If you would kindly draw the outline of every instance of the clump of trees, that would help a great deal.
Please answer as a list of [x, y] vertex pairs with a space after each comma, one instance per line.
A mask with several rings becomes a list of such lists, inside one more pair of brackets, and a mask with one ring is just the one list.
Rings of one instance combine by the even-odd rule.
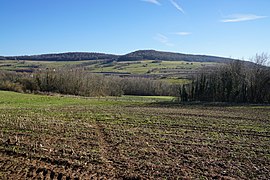
[[125, 78], [127, 79], [123, 79], [124, 87], [123, 89], [124, 93], [124, 94], [133, 95], [153, 96], [176, 96], [177, 94], [177, 86], [161, 81], [154, 80], [146, 78]]
[[[0, 89], [3, 90], [13, 91], [20, 92], [25, 92], [28, 85], [27, 81], [25, 77], [26, 76], [21, 77], [18, 73], [12, 72], [0, 72]], [[23, 84], [25, 85], [22, 85]]]
[[197, 77], [191, 84], [182, 86], [179, 90], [179, 96], [182, 101], [199, 101], [222, 102], [251, 103], [270, 103], [270, 68], [266, 66], [269, 61], [269, 56], [263, 52], [262, 54], [258, 54], [252, 59], [254, 63], [251, 64], [240, 61], [234, 61], [221, 67], [217, 70], [213, 72], [209, 73], [203, 73]]

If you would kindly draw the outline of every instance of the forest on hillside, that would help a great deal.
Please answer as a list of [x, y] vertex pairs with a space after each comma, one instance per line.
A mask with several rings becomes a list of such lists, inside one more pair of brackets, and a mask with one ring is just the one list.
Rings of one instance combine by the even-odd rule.
[[125, 55], [118, 58], [119, 61], [130, 61], [147, 59], [151, 60], [178, 61], [180, 60], [190, 62], [214, 62], [223, 63], [231, 61], [233, 59], [220, 57], [201, 55], [195, 55], [176, 53], [168, 52], [164, 52], [152, 50], [140, 50]]
[[[2, 57], [2, 60], [24, 60], [43, 61], [72, 61], [91, 60], [113, 60], [119, 58], [117, 57], [119, 56], [115, 55], [100, 53], [93, 53], [75, 52], [71, 52], [69, 53], [50, 54], [37, 55], [27, 56], [16, 56]], [[0, 59], [1, 61], [1, 56]]]
[[0, 57], [0, 60], [22, 60], [45, 61], [71, 61], [92, 60], [96, 60], [117, 61], [127, 61], [150, 60], [156, 60], [173, 61], [177, 61], [200, 62], [215, 62], [222, 63], [231, 61], [233, 59], [213, 56], [199, 55], [184, 54], [180, 53], [164, 52], [152, 50], [140, 50], [124, 55], [117, 55], [101, 53], [74, 52], [64, 53], [52, 54], [34, 55], [28, 56], [30, 55], [20, 56], [12, 56]]

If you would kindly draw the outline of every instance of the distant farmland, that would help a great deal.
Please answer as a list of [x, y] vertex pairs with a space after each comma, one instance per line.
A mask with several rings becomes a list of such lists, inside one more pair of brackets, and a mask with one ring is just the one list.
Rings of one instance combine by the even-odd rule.
[[161, 79], [164, 81], [181, 84], [189, 81], [193, 76], [202, 71], [208, 71], [220, 65], [221, 64], [209, 62], [196, 62], [174, 61], [158, 61], [150, 60], [118, 62], [89, 61], [27, 61], [29, 60], [22, 61], [6, 60], [2, 60], [0, 63], [0, 70], [31, 73], [48, 69], [76, 69], [80, 68], [90, 73], [95, 73], [107, 75], [111, 76], [130, 77], [139, 77], [146, 78]]

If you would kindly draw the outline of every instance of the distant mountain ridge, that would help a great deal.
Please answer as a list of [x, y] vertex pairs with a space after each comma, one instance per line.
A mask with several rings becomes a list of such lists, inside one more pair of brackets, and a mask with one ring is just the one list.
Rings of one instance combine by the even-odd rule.
[[153, 60], [174, 61], [178, 61], [201, 62], [212, 62], [225, 63], [231, 61], [235, 59], [213, 56], [201, 55], [195, 55], [178, 53], [158, 51], [154, 50], [139, 50], [123, 55], [117, 55], [101, 53], [81, 52], [70, 52], [66, 53], [48, 54], [37, 55], [25, 56], [0, 56], [0, 60], [22, 60], [45, 61], [69, 61], [92, 60], [96, 60], [117, 61], [130, 61], [149, 60]]
[[5, 57], [5, 59], [10, 60], [25, 60], [44, 61], [71, 61], [90, 60], [99, 60], [110, 59], [108, 60], [118, 59], [119, 56], [110, 54], [101, 53], [97, 53], [79, 52], [69, 52], [67, 53], [46, 54], [39, 55], [23, 56], [11, 56]]

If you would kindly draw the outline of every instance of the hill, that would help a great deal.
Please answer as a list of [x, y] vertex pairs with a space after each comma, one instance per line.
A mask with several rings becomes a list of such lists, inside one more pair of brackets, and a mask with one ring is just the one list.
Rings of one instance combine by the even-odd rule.
[[166, 52], [151, 50], [140, 50], [138, 51], [132, 52], [122, 56], [110, 54], [100, 53], [75, 52], [64, 53], [54, 54], [47, 54], [27, 56], [16, 56], [0, 57], [0, 61], [1, 59], [12, 60], [22, 60], [45, 61], [72, 61], [91, 60], [95, 60], [118, 61], [131, 61], [152, 60], [175, 61], [201, 62], [211, 62], [224, 63], [230, 61], [234, 59], [213, 56], [201, 55], [195, 55], [178, 53]]
[[[119, 56], [115, 55], [108, 54], [102, 53], [96, 53], [78, 52], [69, 52], [67, 53], [49, 54], [36, 55], [28, 56], [13, 56], [5, 57], [6, 60], [24, 60], [43, 61], [72, 61], [91, 60], [113, 60], [118, 59]], [[0, 58], [1, 60], [1, 56]]]
[[173, 61], [179, 61], [198, 62], [213, 62], [224, 63], [230, 61], [234, 59], [219, 57], [213, 56], [199, 55], [195, 55], [178, 53], [166, 52], [151, 50], [140, 50], [125, 55], [118, 58], [118, 61], [128, 61], [139, 60], [143, 60], [147, 59], [148, 60], [154, 60]]

